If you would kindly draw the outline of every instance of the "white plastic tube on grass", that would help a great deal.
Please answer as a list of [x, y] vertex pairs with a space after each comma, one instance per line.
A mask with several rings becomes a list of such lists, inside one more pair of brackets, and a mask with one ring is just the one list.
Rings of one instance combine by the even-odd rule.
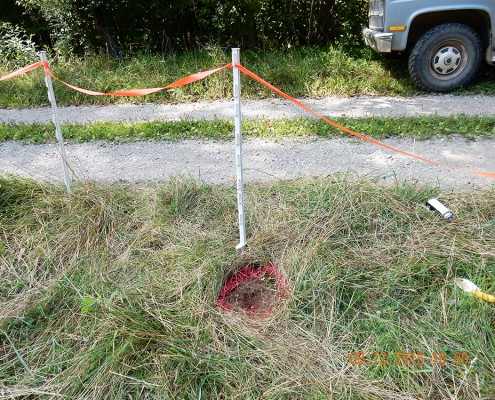
[[431, 210], [435, 210], [439, 212], [442, 216], [450, 222], [453, 222], [454, 220], [453, 212], [450, 210], [437, 199], [436, 198], [432, 198], [427, 201], [427, 207]]

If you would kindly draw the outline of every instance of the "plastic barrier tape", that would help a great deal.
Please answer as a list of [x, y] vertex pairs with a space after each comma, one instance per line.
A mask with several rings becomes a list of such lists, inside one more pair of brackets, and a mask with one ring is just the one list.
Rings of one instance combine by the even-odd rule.
[[285, 98], [316, 117], [333, 126], [342, 131], [374, 144], [395, 152], [432, 164], [449, 168], [472, 174], [479, 175], [495, 179], [495, 173], [473, 170], [467, 169], [428, 159], [424, 157], [396, 148], [344, 127], [333, 121], [317, 113], [313, 110], [299, 101], [280, 90], [258, 76], [241, 65], [236, 64], [236, 67], [242, 72], [248, 76], [264, 85], [274, 92]]
[[39, 62], [35, 63], [20, 69], [0, 78], [0, 82], [14, 77], [20, 75], [24, 74], [42, 66], [44, 64], [42, 62]]
[[164, 87], [143, 89], [134, 89], [122, 91], [110, 92], [107, 93], [94, 91], [81, 88], [67, 83], [61, 80], [51, 73], [48, 63], [43, 63], [45, 75], [46, 74], [57, 80], [66, 86], [76, 91], [93, 96], [141, 96], [150, 94], [164, 90], [189, 84], [200, 80], [214, 73], [226, 68], [231, 68], [233, 64], [228, 64], [224, 66], [210, 70], [190, 75], [180, 79]]

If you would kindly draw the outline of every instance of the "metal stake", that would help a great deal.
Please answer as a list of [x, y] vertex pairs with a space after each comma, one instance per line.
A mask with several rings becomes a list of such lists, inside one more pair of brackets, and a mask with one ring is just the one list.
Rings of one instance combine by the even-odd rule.
[[[51, 77], [45, 73], [45, 83], [48, 90], [48, 97], [50, 101], [52, 110], [52, 120], [55, 126], [56, 135], [58, 142], [60, 155], [61, 155], [63, 163], [64, 179], [66, 187], [68, 193], [71, 194], [71, 183], [68, 168], [68, 164], [67, 160], [64, 146], [64, 142], [61, 130], [56, 101], [53, 89]], [[46, 51], [40, 51], [40, 60], [43, 62], [47, 62]]]
[[236, 151], [237, 192], [238, 214], [240, 242], [236, 247], [237, 250], [244, 251], [247, 245], [244, 206], [244, 194], [243, 171], [242, 133], [241, 116], [241, 100], [240, 77], [240, 72], [237, 66], [240, 62], [240, 48], [232, 48], [233, 80], [234, 102], [235, 141]]

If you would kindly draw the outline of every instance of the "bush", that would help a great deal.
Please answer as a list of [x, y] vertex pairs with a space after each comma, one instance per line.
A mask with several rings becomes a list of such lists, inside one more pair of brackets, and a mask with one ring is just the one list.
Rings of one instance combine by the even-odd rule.
[[149, 0], [145, 2], [130, 2], [126, 0], [117, 0], [110, 2], [102, 0], [18, 0], [17, 3], [48, 21], [52, 31], [52, 39], [58, 52], [67, 54], [84, 52], [88, 50], [109, 53], [118, 58], [127, 52], [136, 50], [161, 54], [195, 48], [201, 45], [215, 43], [223, 47], [240, 46], [244, 49], [269, 49], [305, 45], [322, 45], [339, 43], [353, 47], [361, 47], [360, 30], [366, 19], [366, 0], [303, 0], [296, 2], [273, 0], [228, 0], [221, 2], [210, 0], [172, 0], [165, 3], [159, 0]]
[[0, 22], [0, 57], [7, 66], [21, 66], [32, 62], [37, 57], [37, 53], [35, 43], [31, 40], [33, 35], [28, 35], [23, 28], [20, 27], [7, 22]]

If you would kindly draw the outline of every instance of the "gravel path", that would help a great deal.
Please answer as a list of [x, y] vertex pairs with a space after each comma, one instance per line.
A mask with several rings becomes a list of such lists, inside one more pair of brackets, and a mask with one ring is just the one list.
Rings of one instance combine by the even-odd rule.
[[[495, 180], [432, 165], [401, 155], [353, 138], [327, 139], [286, 140], [285, 141], [247, 140], [244, 144], [245, 175], [246, 181], [291, 179], [301, 177], [321, 176], [351, 170], [361, 176], [373, 176], [384, 182], [411, 179], [449, 189], [464, 190], [469, 188], [495, 187]], [[137, 182], [148, 181], [161, 181], [179, 175], [212, 183], [233, 184], [235, 180], [234, 143], [205, 140], [189, 140], [180, 142], [144, 142], [121, 144], [99, 142], [67, 145], [66, 150], [74, 179], [84, 180]], [[303, 101], [316, 111], [328, 116], [405, 116], [462, 114], [475, 115], [495, 115], [495, 97], [479, 96], [464, 97], [444, 95], [407, 98], [333, 98]], [[117, 105], [97, 107], [69, 107], [60, 109], [61, 121], [84, 123], [100, 120], [121, 121], [232, 118], [232, 102], [212, 102], [174, 105]], [[384, 141], [390, 145], [438, 161], [465, 168], [495, 172], [495, 142], [488, 140], [466, 142], [462, 137], [418, 142], [408, 139], [392, 139]], [[26, 145], [14, 142], [0, 143], [0, 171], [42, 179], [62, 181], [61, 161], [56, 144]], [[287, 102], [275, 99], [263, 101], [243, 101], [243, 118], [283, 118], [308, 115]], [[50, 121], [50, 109], [27, 109], [23, 110], [0, 110], [0, 122], [29, 123]]]
[[[340, 139], [328, 140], [319, 139], [300, 141], [287, 140], [276, 142], [261, 140], [247, 140], [244, 144], [245, 181], [289, 179], [299, 177], [322, 176], [351, 169], [361, 176], [368, 175], [379, 178], [384, 182], [392, 182], [396, 180], [413, 179], [444, 188], [466, 189], [474, 187], [495, 187], [495, 180], [435, 166], [353, 139]], [[235, 180], [235, 151], [233, 143], [204, 140], [189, 140], [176, 143], [160, 142], [142, 142], [126, 144], [113, 144], [101, 142], [67, 145], [66, 150], [74, 177], [80, 180], [115, 181], [137, 182], [142, 181], [160, 181], [179, 175], [210, 183], [233, 184]], [[495, 171], [494, 143], [489, 141], [466, 142], [461, 138], [415, 142], [411, 140], [387, 140], [386, 143], [440, 161], [467, 168]], [[11, 172], [40, 179], [62, 180], [61, 161], [55, 144], [25, 145], [14, 142], [0, 144], [0, 170]]]

